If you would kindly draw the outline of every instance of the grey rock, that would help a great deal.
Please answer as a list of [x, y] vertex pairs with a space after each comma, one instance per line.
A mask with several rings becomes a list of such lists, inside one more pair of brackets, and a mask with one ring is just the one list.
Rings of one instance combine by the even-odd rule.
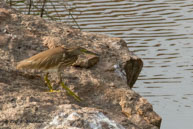
[[[161, 117], [156, 114], [153, 110], [152, 105], [148, 103], [145, 99], [131, 89], [138, 77], [143, 65], [142, 60], [129, 51], [124, 40], [119, 38], [115, 38], [100, 34], [87, 32], [83, 32], [77, 29], [72, 28], [63, 23], [59, 23], [45, 20], [37, 16], [24, 15], [0, 1], [0, 127], [3, 128], [26, 129], [49, 128], [95, 128], [114, 129], [118, 128], [135, 129], [156, 129], [160, 127], [161, 121]], [[80, 103], [78, 102], [61, 89], [61, 92], [53, 93], [48, 92], [43, 80], [41, 71], [25, 70], [18, 71], [16, 68], [17, 62], [27, 58], [40, 52], [60, 45], [78, 45], [98, 54], [98, 57], [81, 56], [74, 66], [65, 69], [62, 76], [67, 86], [84, 100]], [[51, 79], [54, 83], [55, 78], [53, 73]]]

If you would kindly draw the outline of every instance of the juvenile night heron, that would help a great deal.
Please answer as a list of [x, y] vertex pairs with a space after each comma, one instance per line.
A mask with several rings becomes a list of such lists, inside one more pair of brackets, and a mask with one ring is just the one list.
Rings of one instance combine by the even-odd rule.
[[49, 92], [54, 92], [53, 87], [52, 87], [49, 79], [48, 78], [49, 71], [50, 72], [56, 71], [60, 80], [59, 81], [59, 82], [66, 91], [77, 100], [80, 101], [81, 99], [73, 92], [66, 86], [62, 80], [61, 75], [61, 71], [63, 71], [67, 66], [71, 66], [74, 62], [75, 63], [78, 58], [78, 56], [85, 53], [87, 54], [98, 55], [84, 48], [80, 47], [67, 47], [61, 46], [59, 47], [58, 47], [41, 52], [33, 56], [18, 63], [17, 68], [18, 69], [34, 69], [41, 70], [45, 72], [46, 72], [44, 79], [49, 89]]

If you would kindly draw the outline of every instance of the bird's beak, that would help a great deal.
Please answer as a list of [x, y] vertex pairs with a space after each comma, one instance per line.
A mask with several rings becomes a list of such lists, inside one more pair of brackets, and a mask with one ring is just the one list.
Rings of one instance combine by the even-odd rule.
[[99, 54], [93, 53], [95, 52], [87, 51], [85, 53], [93, 55], [99, 56]]

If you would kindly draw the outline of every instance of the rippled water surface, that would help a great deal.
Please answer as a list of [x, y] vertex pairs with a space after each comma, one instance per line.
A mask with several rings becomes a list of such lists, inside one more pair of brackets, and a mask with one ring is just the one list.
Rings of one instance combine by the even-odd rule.
[[64, 22], [70, 21], [68, 20], [69, 15], [66, 9], [70, 9], [74, 17], [79, 24], [83, 31], [87, 31], [103, 33], [116, 37], [122, 38], [127, 42], [129, 50], [134, 51], [136, 55], [142, 58], [144, 62], [144, 67], [138, 80], [135, 85], [134, 90], [138, 92], [152, 103], [156, 112], [163, 118], [162, 122], [161, 129], [193, 129], [193, 53], [193, 0], [87, 0], [67, 2], [68, 6], [66, 8], [60, 3], [52, 1], [57, 10], [57, 14], [51, 4], [45, 7], [51, 11], [49, 15], [54, 16], [62, 16], [60, 20]]

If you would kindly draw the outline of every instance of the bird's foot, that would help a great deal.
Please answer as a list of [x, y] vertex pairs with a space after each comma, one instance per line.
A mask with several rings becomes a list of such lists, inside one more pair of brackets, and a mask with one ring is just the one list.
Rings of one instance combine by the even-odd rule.
[[82, 101], [80, 97], [78, 96], [65, 85], [64, 82], [61, 82], [62, 87], [66, 90], [69, 95], [73, 96], [76, 100], [80, 102], [81, 101]]
[[56, 90], [53, 90], [53, 88], [51, 84], [49, 79], [48, 78], [48, 73], [46, 73], [46, 75], [44, 77], [45, 82], [47, 85], [49, 89], [48, 93], [49, 92], [56, 92]]
[[49, 89], [48, 93], [49, 92], [60, 92], [62, 91], [58, 90]]

